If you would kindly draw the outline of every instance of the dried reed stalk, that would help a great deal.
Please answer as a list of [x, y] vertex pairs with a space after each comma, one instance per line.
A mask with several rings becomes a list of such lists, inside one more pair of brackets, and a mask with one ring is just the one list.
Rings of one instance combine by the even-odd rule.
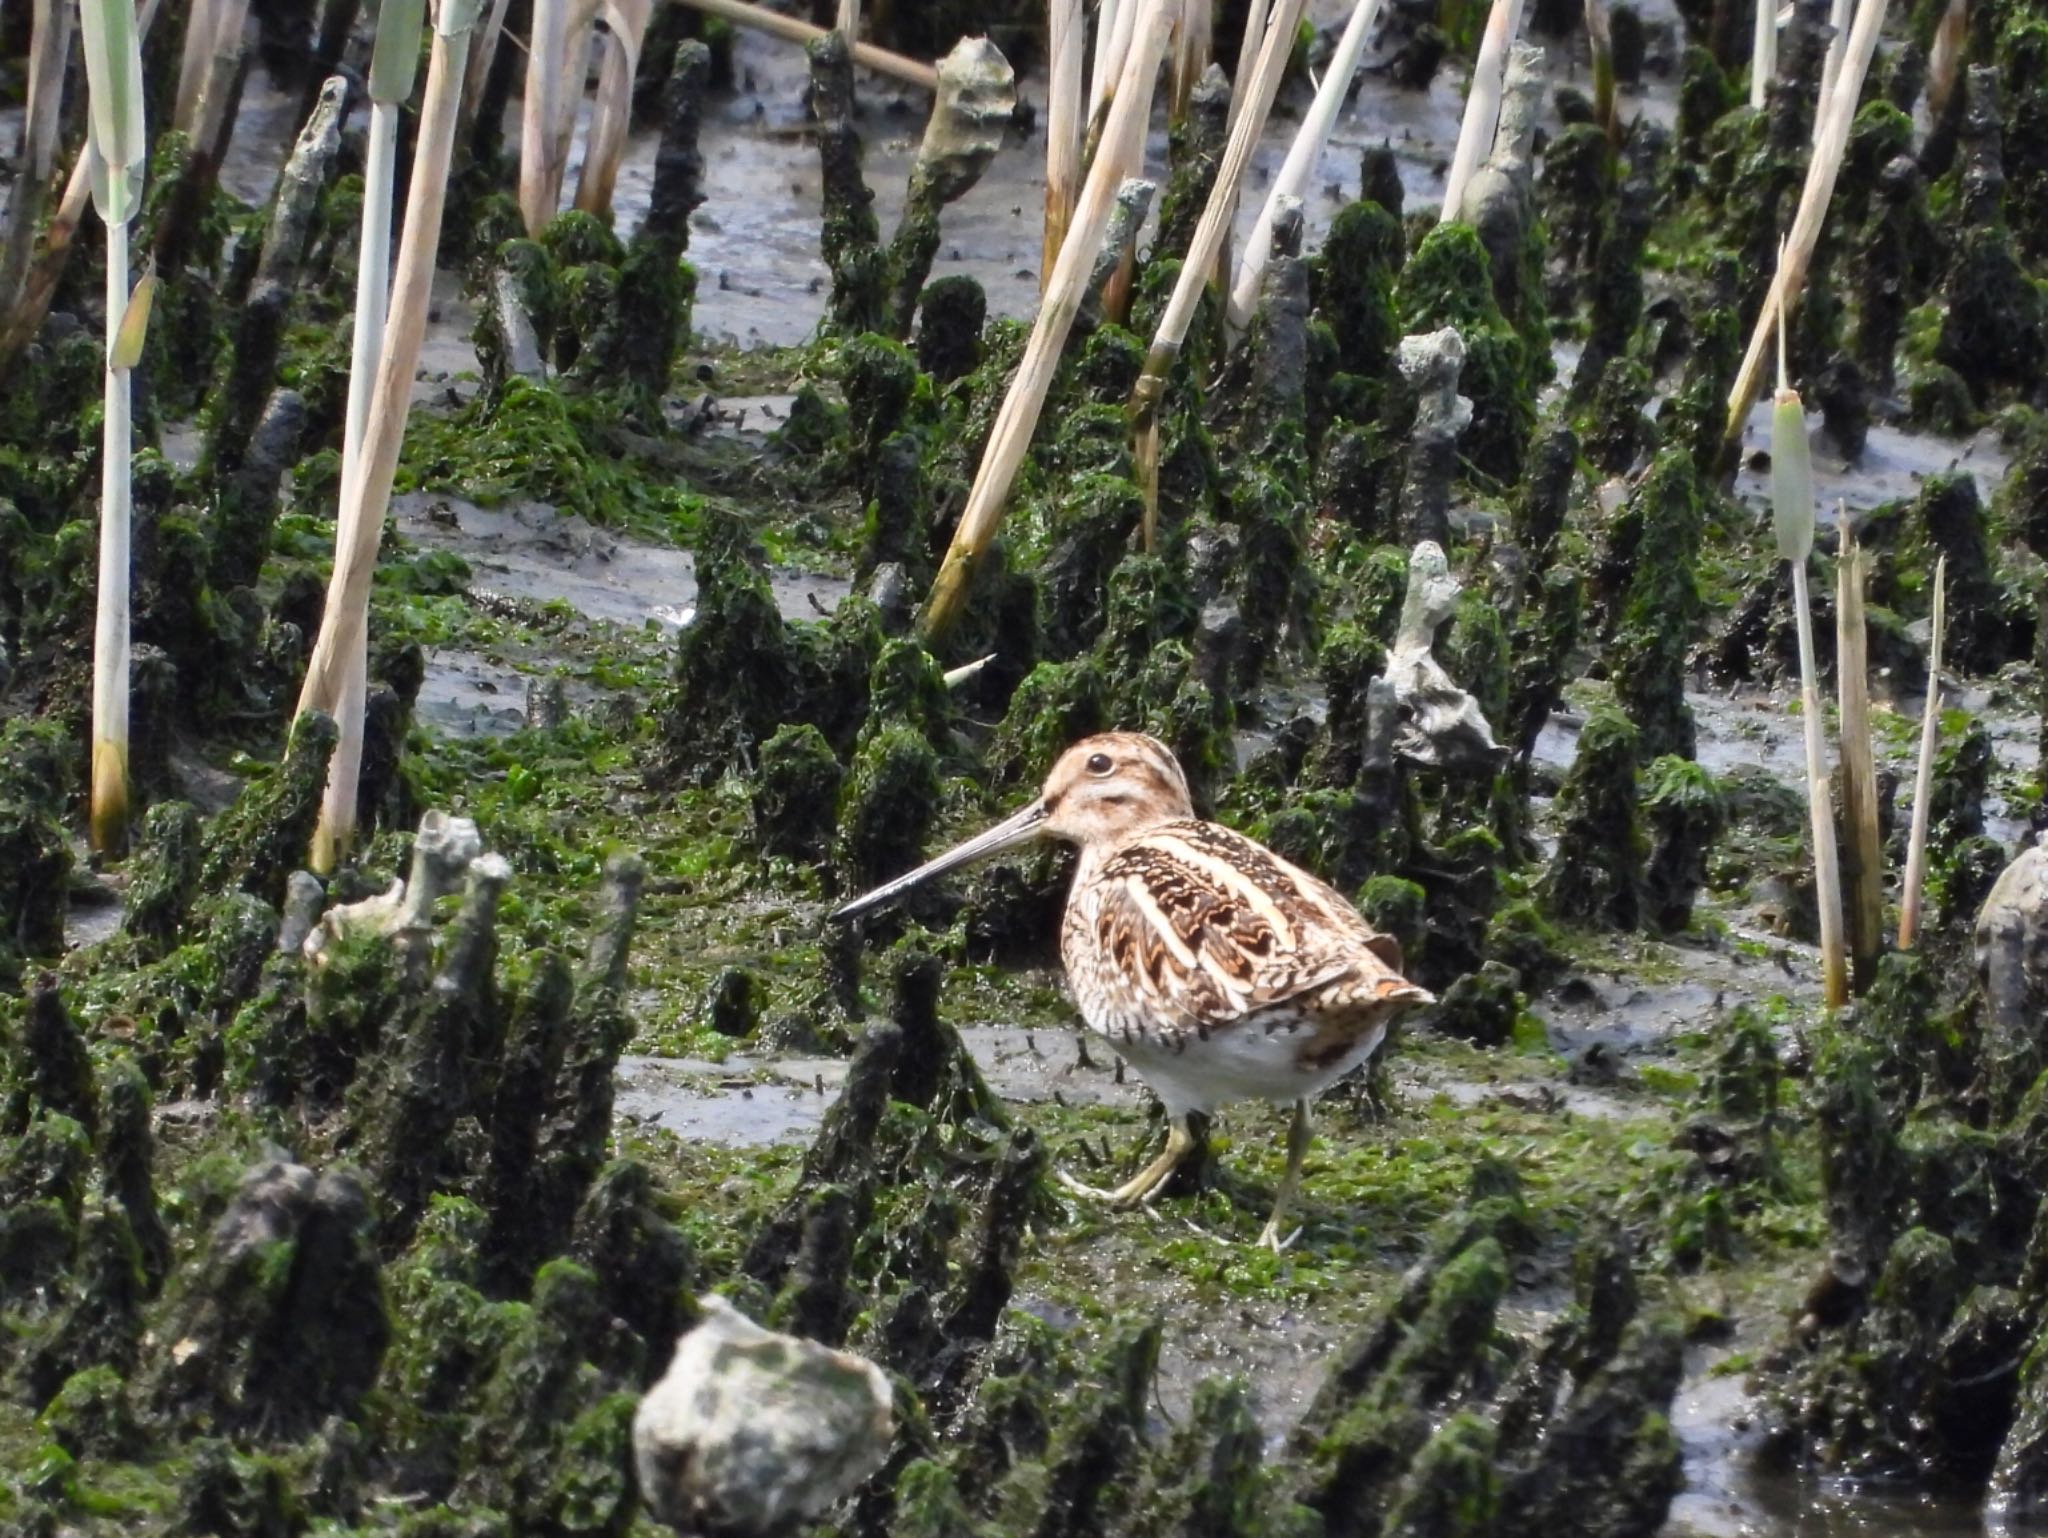
[[480, 25], [473, 30], [465, 72], [465, 84], [460, 120], [464, 125], [473, 122], [479, 113], [511, 0], [490, 0], [490, 9]]
[[216, 16], [225, 0], [192, 0], [187, 10], [170, 126], [189, 135], [196, 125], [198, 104], [215, 46], [217, 27]]
[[1255, 62], [1263, 46], [1269, 9], [1268, 0], [1248, 0], [1244, 26], [1235, 70], [1232, 75], [1232, 92], [1226, 126], [1232, 129], [1242, 109], [1246, 85], [1251, 78]]
[[193, 138], [194, 148], [212, 168], [223, 162], [235, 128], [233, 110], [239, 99], [245, 63], [246, 35], [251, 0], [222, 0], [214, 51], [202, 87]]
[[1114, 85], [1117, 65], [1117, 36], [1125, 8], [1125, 0], [1099, 0], [1094, 31], [1094, 47], [1091, 61], [1087, 118], [1092, 122], [1100, 112]]
[[1945, 630], [1945, 581], [1946, 555], [1938, 560], [1935, 578], [1926, 700], [1924, 706], [1907, 855], [1900, 905], [1898, 948], [1911, 950], [1917, 937], [1926, 870], [1934, 762], [1939, 733], [1942, 661]]
[[1838, 508], [1842, 545], [1838, 568], [1837, 615], [1837, 675], [1843, 826], [1847, 837], [1841, 866], [1846, 887], [1847, 930], [1855, 990], [1859, 995], [1870, 987], [1883, 947], [1884, 906], [1875, 760], [1871, 735], [1865, 598], [1869, 561]]
[[1103, 136], [1106, 117], [1112, 106], [1130, 48], [1142, 0], [1105, 0], [1097, 40], [1102, 68], [1097, 75], [1101, 92], [1091, 98], [1083, 164], [1091, 161]]
[[561, 169], [554, 162], [563, 92], [562, 79], [571, 0], [533, 0], [527, 66], [521, 114], [521, 152], [518, 193], [522, 219], [529, 236], [537, 238], [556, 213]]
[[1182, 0], [1181, 14], [1177, 23], [1172, 51], [1169, 99], [1169, 121], [1177, 125], [1185, 118], [1194, 88], [1211, 61], [1213, 53], [1213, 0]]
[[[1831, 34], [1822, 69], [1820, 100], [1826, 100], [1839, 77], [1856, 0], [1831, 0], [1829, 20]], [[1812, 132], [1817, 144], [1820, 132], [1819, 115], [1817, 113]]]
[[[426, 0], [381, 0], [369, 77], [370, 115], [359, 242], [358, 276], [338, 507], [357, 506], [371, 402], [388, 312], [391, 252], [390, 237], [400, 111], [414, 89]], [[312, 870], [325, 875], [343, 858], [353, 834], [362, 742], [360, 732], [345, 731], [332, 760], [309, 858]], [[338, 723], [361, 721], [367, 698], [367, 636], [358, 632], [350, 650], [341, 657], [335, 716]], [[337, 522], [337, 552], [355, 536], [351, 526]]]
[[856, 41], [859, 32], [860, 12], [859, 0], [839, 0], [835, 29], [845, 37], [849, 47]]
[[0, 314], [11, 313], [19, 302], [28, 271], [38, 225], [57, 172], [56, 161], [64, 74], [71, 44], [73, 12], [66, 0], [34, 0], [27, 89], [20, 152], [0, 238]]
[[1969, 0], [1950, 0], [1935, 31], [1928, 66], [1927, 97], [1930, 119], [1938, 121], [1945, 112], [1957, 81], [1968, 35]]
[[[298, 704], [299, 711], [322, 710], [335, 717], [340, 731], [315, 848], [345, 851], [352, 833], [363, 724], [360, 700], [349, 699], [350, 662], [366, 644], [371, 581], [407, 420], [428, 310], [471, 33], [477, 18], [480, 0], [437, 0], [432, 44], [402, 234], [356, 474], [338, 511], [336, 555], [321, 623]], [[328, 820], [335, 809], [343, 821]]]
[[618, 173], [628, 145], [633, 85], [652, 12], [652, 0], [604, 0], [603, 13], [607, 28], [602, 64], [574, 207], [600, 217], [609, 217]]
[[1146, 499], [1141, 541], [1148, 552], [1155, 548], [1158, 506], [1159, 408], [1169, 371], [1185, 339], [1202, 292], [1213, 273], [1237, 205], [1240, 188], [1273, 105], [1292, 47], [1293, 19], [1301, 11], [1301, 0], [1279, 0], [1261, 47], [1238, 94], [1245, 105], [1232, 126], [1217, 174], [1130, 400], [1138, 475]]
[[[1239, 257], [1228, 305], [1229, 323], [1235, 331], [1247, 325], [1257, 302], [1262, 275], [1271, 253], [1274, 221], [1283, 199], [1301, 197], [1316, 167], [1360, 63], [1379, 7], [1379, 0], [1357, 0], [1310, 107], [1297, 130], [1284, 163], [1270, 185], [1267, 198]], [[1297, 0], [1279, 0], [1268, 33], [1284, 24], [1284, 41], [1291, 52], [1294, 30], [1303, 7]], [[1260, 108], [1261, 122], [1272, 104], [1270, 89]], [[1265, 52], [1261, 52], [1260, 67], [1265, 65]], [[1277, 90], [1277, 75], [1270, 88]]]
[[[741, 0], [679, 0], [688, 7], [779, 38], [802, 44], [826, 34], [827, 30]], [[864, 42], [851, 45], [856, 64], [929, 91], [937, 90], [936, 67]]]
[[1001, 407], [965, 507], [920, 620], [924, 636], [935, 640], [949, 629], [966, 597], [972, 570], [998, 526], [1013, 480], [1030, 442], [1089, 277], [1121, 182], [1141, 165], [1152, 99], [1167, 40], [1175, 0], [1134, 0], [1141, 10], [1098, 148], [1020, 366]]
[[1465, 110], [1440, 213], [1440, 224], [1457, 220], [1467, 182], [1492, 147], [1498, 122], [1508, 50], [1515, 35], [1520, 10], [1515, 0], [1493, 0], [1470, 82]]
[[1801, 290], [1845, 154], [1850, 127], [1885, 17], [1888, 0], [1864, 0], [1855, 18], [1842, 67], [1832, 90], [1823, 96], [1819, 111], [1823, 122], [1815, 141], [1797, 213], [1736, 380], [1729, 394], [1725, 438], [1737, 442], [1759, 386], [1771, 334], [1786, 306]]
[[1040, 266], [1042, 296], [1047, 288], [1074, 208], [1082, 173], [1082, 154], [1085, 125], [1082, 96], [1087, 29], [1081, 0], [1048, 0], [1048, 108], [1047, 169], [1044, 226]]

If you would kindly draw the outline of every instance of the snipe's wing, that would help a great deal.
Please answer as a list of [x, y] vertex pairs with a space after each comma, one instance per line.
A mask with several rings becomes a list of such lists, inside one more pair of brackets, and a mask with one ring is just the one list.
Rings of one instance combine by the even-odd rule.
[[1376, 932], [1334, 889], [1247, 838], [1219, 825], [1188, 821], [1156, 828], [1110, 856], [1087, 892], [1077, 892], [1081, 922], [1092, 929], [1102, 975], [1098, 984], [1116, 995], [1117, 1013], [1197, 1029], [1217, 1028], [1352, 976], [1370, 992], [1383, 980], [1401, 986], [1399, 945]]

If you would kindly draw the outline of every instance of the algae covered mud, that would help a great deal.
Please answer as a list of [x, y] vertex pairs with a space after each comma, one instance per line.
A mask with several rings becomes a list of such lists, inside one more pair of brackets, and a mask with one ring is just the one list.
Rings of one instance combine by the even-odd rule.
[[[1886, 14], [1868, 78], [1851, 64], [1830, 63], [1830, 7], [1799, 3], [1752, 98], [1749, 11], [1532, 3], [1507, 49], [1481, 7], [1389, 2], [1353, 82], [1337, 63], [1350, 5], [1214, 6], [1206, 72], [1147, 0], [1083, 14], [1082, 107], [1100, 46], [1158, 44], [1157, 104], [1099, 101], [1100, 197], [1055, 198], [1052, 222], [1091, 238], [1060, 264], [1044, 236], [1062, 6], [869, 4], [869, 42], [926, 61], [985, 29], [1016, 68], [1015, 108], [986, 53], [931, 133], [932, 96], [676, 6], [430, 10], [417, 82], [375, 66], [372, 8], [163, 1], [139, 15], [143, 196], [128, 228], [146, 314], [108, 280], [90, 175], [71, 175], [92, 113], [62, 5], [0, 10], [0, 1532], [968, 1535], [1835, 1534], [2025, 1530], [2048, 1504], [2048, 27], [2019, 0]], [[1442, 1001], [1322, 1100], [1292, 1247], [1253, 1241], [1286, 1159], [1281, 1108], [1224, 1108], [1204, 1152], [1150, 1208], [1105, 1212], [1054, 1174], [1114, 1185], [1166, 1129], [1138, 1075], [1075, 1025], [1054, 961], [1070, 858], [1051, 849], [924, 888], [894, 912], [835, 927], [843, 901], [1016, 809], [1070, 742], [1105, 728], [1167, 743], [1198, 808], [1338, 886]], [[1772, 535], [1768, 403], [1729, 446], [1730, 390], [1794, 219], [1825, 81], [1849, 68], [1862, 98], [1789, 319], [1821, 513], [1809, 581], [1824, 696], [1854, 720], [1845, 528], [1860, 542], [1874, 765], [1873, 844], [1846, 787], [1840, 846], [1853, 1000], [1830, 1008], [1790, 578]], [[109, 457], [129, 450], [128, 815], [95, 852], [96, 638]], [[416, 365], [353, 410], [365, 269], [396, 256], [385, 338], [417, 325]], [[1928, 875], [1910, 948], [1897, 941], [1914, 814], [1925, 809]], [[1295, 130], [1340, 92], [1331, 140], [1288, 173]], [[332, 709], [302, 711], [309, 660], [337, 667]], [[389, 253], [360, 243], [396, 163]], [[988, 474], [1041, 392], [1001, 496]], [[1915, 785], [1923, 700], [1935, 692], [1931, 772]], [[349, 604], [367, 604], [361, 672], [349, 683]]]

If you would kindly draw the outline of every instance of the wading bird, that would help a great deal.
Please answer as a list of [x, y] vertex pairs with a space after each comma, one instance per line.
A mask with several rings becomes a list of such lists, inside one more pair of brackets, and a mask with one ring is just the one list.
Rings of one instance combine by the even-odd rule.
[[1045, 837], [1073, 843], [1081, 853], [1062, 921], [1061, 952], [1069, 987], [1088, 1027], [1111, 1042], [1163, 1101], [1171, 1126], [1165, 1152], [1122, 1187], [1104, 1193], [1068, 1180], [1068, 1187], [1124, 1207], [1146, 1202], [1195, 1146], [1189, 1116], [1241, 1098], [1293, 1103], [1286, 1172], [1260, 1244], [1282, 1249], [1281, 1224], [1299, 1185], [1313, 1098], [1371, 1057], [1396, 1014], [1433, 996], [1403, 978], [1398, 944], [1377, 932], [1331, 887], [1233, 830], [1195, 818], [1185, 776], [1170, 750], [1149, 735], [1113, 733], [1085, 738], [1059, 758], [1038, 797], [1005, 821], [837, 910], [834, 918], [852, 918], [966, 863]]

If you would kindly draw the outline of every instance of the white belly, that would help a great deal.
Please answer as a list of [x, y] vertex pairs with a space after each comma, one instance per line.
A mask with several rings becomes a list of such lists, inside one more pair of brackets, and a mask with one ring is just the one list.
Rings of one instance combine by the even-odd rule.
[[1319, 1065], [1302, 1064], [1298, 1056], [1309, 1026], [1277, 1026], [1269, 1032], [1256, 1016], [1209, 1035], [1207, 1039], [1191, 1036], [1179, 1047], [1162, 1038], [1092, 1025], [1157, 1093], [1171, 1116], [1191, 1111], [1208, 1112], [1223, 1104], [1250, 1098], [1285, 1103], [1319, 1095], [1369, 1059], [1385, 1035], [1384, 1025], [1362, 1036], [1340, 1057]]

